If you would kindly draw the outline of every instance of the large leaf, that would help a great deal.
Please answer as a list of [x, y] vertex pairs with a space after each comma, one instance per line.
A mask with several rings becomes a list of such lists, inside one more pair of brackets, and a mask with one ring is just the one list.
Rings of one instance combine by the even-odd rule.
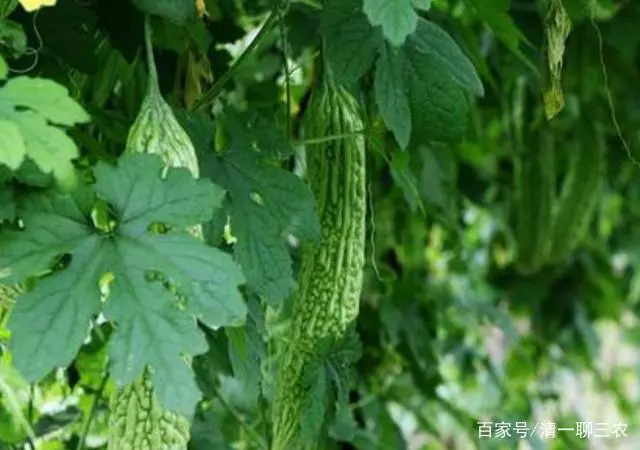
[[231, 231], [236, 241], [233, 252], [247, 279], [249, 287], [275, 307], [292, 292], [294, 284], [291, 259], [285, 243], [285, 233], [291, 233], [310, 242], [319, 238], [319, 222], [315, 212], [313, 198], [309, 187], [294, 174], [278, 167], [278, 156], [289, 154], [289, 145], [284, 137], [273, 135], [274, 125], [267, 122], [255, 122], [247, 115], [230, 114], [220, 120], [232, 143], [224, 150], [215, 154], [209, 150], [212, 146], [211, 140], [203, 139], [196, 136], [204, 131], [209, 138], [214, 135], [212, 126], [197, 129], [192, 127], [189, 132], [195, 134], [193, 141], [203, 153], [202, 174], [209, 177], [216, 183], [229, 191], [229, 213]]
[[[25, 231], [0, 233], [0, 272], [8, 281], [18, 282], [51, 266], [55, 255], [70, 254], [70, 263], [39, 281], [34, 289], [18, 299], [9, 323], [16, 367], [31, 381], [39, 380], [55, 367], [68, 365], [86, 338], [93, 317], [102, 311], [100, 282], [107, 273], [111, 275], [104, 315], [116, 325], [109, 347], [112, 374], [119, 385], [125, 385], [135, 380], [147, 365], [151, 366], [154, 387], [161, 402], [168, 408], [189, 415], [200, 396], [191, 370], [183, 357], [207, 351], [206, 341], [196, 322], [196, 318], [213, 327], [241, 324], [246, 316], [246, 307], [237, 287], [245, 281], [242, 273], [230, 256], [187, 234], [184, 229], [210, 217], [220, 204], [223, 192], [206, 180], [195, 181], [186, 169], [170, 169], [164, 178], [164, 164], [158, 156], [136, 154], [123, 157], [118, 168], [99, 163], [95, 170], [97, 194], [111, 205], [117, 216], [115, 228], [108, 234], [94, 230], [87, 219], [94, 203], [91, 189], [83, 188], [72, 197], [50, 191], [30, 199], [24, 217]], [[166, 224], [171, 231], [165, 234], [150, 231], [157, 222]], [[171, 291], [162, 281], [170, 283]]]

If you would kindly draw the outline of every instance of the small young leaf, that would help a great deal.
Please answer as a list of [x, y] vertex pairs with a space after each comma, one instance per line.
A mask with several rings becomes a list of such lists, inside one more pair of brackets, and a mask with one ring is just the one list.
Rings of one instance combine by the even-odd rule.
[[394, 46], [401, 46], [405, 41], [407, 37], [415, 31], [418, 21], [418, 17], [413, 8], [412, 0], [397, 0], [393, 1], [383, 0], [364, 0], [363, 10], [369, 19], [372, 25], [376, 26], [380, 25], [387, 40]]
[[6, 101], [18, 107], [29, 108], [51, 123], [69, 126], [89, 121], [89, 116], [85, 110], [69, 96], [68, 88], [49, 79], [22, 77], [17, 77], [9, 80], [0, 90], [0, 101]]

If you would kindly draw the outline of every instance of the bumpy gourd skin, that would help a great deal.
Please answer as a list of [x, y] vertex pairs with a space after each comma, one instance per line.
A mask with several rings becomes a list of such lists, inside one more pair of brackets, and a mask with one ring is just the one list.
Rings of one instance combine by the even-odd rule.
[[188, 420], [176, 414], [165, 412], [154, 395], [148, 371], [145, 371], [142, 377], [131, 385], [121, 390], [112, 398], [111, 409], [111, 417], [109, 427], [109, 449], [118, 450], [185, 450], [188, 445], [190, 426]]
[[307, 177], [315, 197], [321, 225], [321, 240], [319, 245], [307, 247], [304, 252], [288, 341], [278, 375], [273, 412], [273, 450], [297, 449], [304, 448], [296, 439], [300, 424], [300, 400], [303, 396], [301, 379], [304, 369], [317, 355], [319, 342], [328, 337], [339, 340], [358, 315], [365, 256], [366, 192], [365, 175], [365, 142], [362, 134], [363, 124], [358, 103], [344, 88], [333, 83], [326, 74], [314, 92], [306, 115], [305, 138], [309, 140], [332, 139], [319, 144], [308, 145], [306, 149]]
[[[188, 419], [176, 413], [164, 410], [156, 398], [152, 386], [149, 372], [146, 369], [142, 376], [132, 384], [114, 394], [111, 403], [108, 450], [187, 450], [190, 435], [190, 424]], [[129, 132], [126, 148], [126, 152], [150, 153], [160, 155], [164, 160], [168, 167], [186, 167], [196, 179], [199, 175], [198, 161], [195, 150], [189, 137], [177, 121], [170, 107], [161, 96], [153, 55], [148, 18], [145, 24], [147, 55], [149, 70], [149, 86], [139, 114]], [[202, 228], [198, 225], [187, 230], [196, 237], [202, 238]]]
[[523, 147], [519, 162], [518, 183], [517, 227], [516, 232], [518, 247], [518, 269], [521, 273], [530, 274], [540, 269], [546, 262], [550, 251], [553, 220], [553, 206], [555, 199], [556, 180], [554, 146], [551, 135], [544, 132], [538, 146], [528, 144]]
[[149, 27], [146, 23], [145, 28], [147, 35], [147, 58], [149, 70], [149, 76], [147, 92], [141, 105], [140, 111], [129, 132], [126, 145], [126, 152], [140, 152], [160, 155], [169, 167], [184, 167], [190, 170], [194, 177], [199, 177], [199, 167], [196, 153], [188, 134], [182, 129], [171, 108], [166, 102], [160, 92], [151, 42]]
[[554, 225], [552, 237], [552, 243], [549, 258], [549, 263], [559, 263], [565, 260], [581, 242], [585, 236], [606, 179], [606, 149], [601, 130], [596, 130], [594, 134], [588, 133], [583, 139], [579, 147], [573, 148], [568, 172], [562, 187], [562, 190], [554, 211]]

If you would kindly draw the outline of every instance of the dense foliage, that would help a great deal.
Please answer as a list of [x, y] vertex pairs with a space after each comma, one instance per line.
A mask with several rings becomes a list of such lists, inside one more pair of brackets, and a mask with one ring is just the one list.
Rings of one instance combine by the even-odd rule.
[[297, 434], [292, 448], [421, 449], [539, 449], [636, 448], [640, 441], [638, 366], [640, 279], [640, 93], [640, 4], [625, 0], [0, 0], [0, 450], [284, 449], [289, 432]]

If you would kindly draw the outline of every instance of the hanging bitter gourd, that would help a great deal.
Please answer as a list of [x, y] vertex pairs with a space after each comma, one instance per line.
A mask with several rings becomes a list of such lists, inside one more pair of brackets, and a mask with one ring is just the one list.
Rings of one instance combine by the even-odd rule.
[[305, 138], [318, 143], [306, 145], [306, 175], [315, 197], [321, 226], [320, 244], [304, 248], [287, 343], [279, 367], [273, 411], [273, 450], [308, 448], [306, 443], [299, 441], [302, 411], [301, 399], [305, 398], [304, 373], [316, 359], [323, 342], [341, 340], [358, 315], [365, 256], [366, 187], [365, 182], [365, 139], [360, 133], [363, 127], [359, 104], [347, 90], [334, 82], [328, 69], [323, 67], [320, 80], [313, 93], [305, 118]]
[[[109, 439], [108, 450], [187, 450], [190, 430], [190, 424], [188, 418], [164, 409], [159, 403], [154, 392], [149, 371], [145, 369], [144, 373], [132, 384], [116, 392], [111, 399], [111, 413], [109, 425]], [[199, 176], [198, 160], [192, 143], [189, 137], [179, 124], [171, 108], [162, 97], [159, 87], [157, 73], [154, 60], [149, 19], [145, 18], [145, 42], [149, 75], [146, 95], [142, 103], [140, 112], [129, 132], [125, 151], [147, 153], [160, 155], [168, 167], [186, 167], [195, 178]], [[198, 238], [202, 236], [201, 226], [195, 226], [188, 231]]]
[[580, 244], [584, 237], [598, 201], [606, 176], [606, 156], [604, 138], [602, 130], [585, 130], [578, 146], [569, 148], [571, 152], [569, 156], [569, 166], [562, 186], [560, 195], [554, 208], [554, 220], [550, 253], [548, 259], [550, 263], [559, 263], [566, 259], [573, 250]]
[[553, 205], [555, 200], [556, 180], [554, 145], [553, 138], [550, 132], [543, 129], [540, 134], [540, 142], [536, 145], [529, 143], [523, 144], [517, 169], [517, 213], [516, 236], [518, 253], [517, 260], [517, 269], [524, 274], [530, 274], [535, 272], [545, 264], [550, 251], [553, 222]]

